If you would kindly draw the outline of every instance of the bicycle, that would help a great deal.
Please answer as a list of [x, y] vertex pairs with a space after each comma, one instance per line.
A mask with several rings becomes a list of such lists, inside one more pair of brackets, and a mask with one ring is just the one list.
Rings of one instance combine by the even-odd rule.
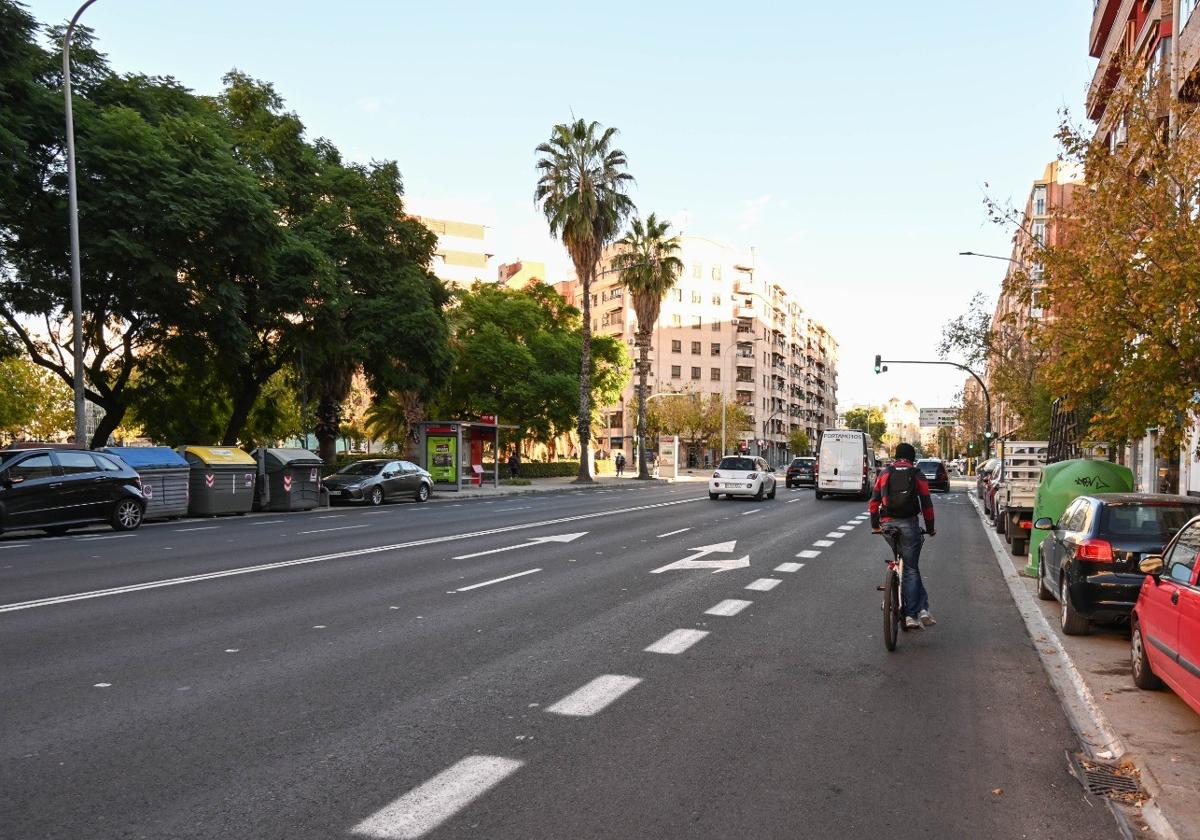
[[[895, 650], [898, 639], [898, 631], [908, 632], [904, 620], [901, 582], [903, 578], [903, 560], [899, 551], [900, 529], [894, 525], [885, 524], [881, 526], [881, 533], [893, 551], [893, 558], [888, 561], [884, 584], [876, 588], [885, 592], [881, 606], [884, 620], [884, 641], [886, 649], [890, 652]], [[922, 534], [929, 533], [922, 528]]]

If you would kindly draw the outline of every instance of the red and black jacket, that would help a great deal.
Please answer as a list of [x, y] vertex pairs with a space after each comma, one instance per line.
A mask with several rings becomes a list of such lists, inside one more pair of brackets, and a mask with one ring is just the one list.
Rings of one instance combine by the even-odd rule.
[[914, 473], [921, 511], [924, 517], [927, 531], [933, 532], [934, 528], [934, 511], [928, 483], [923, 473], [915, 468], [912, 462], [905, 459], [898, 459], [893, 464], [882, 471], [876, 480], [869, 506], [869, 511], [873, 529], [878, 529], [882, 522], [893, 518], [889, 516], [881, 516], [883, 493], [887, 486], [888, 478], [892, 469], [911, 469]]

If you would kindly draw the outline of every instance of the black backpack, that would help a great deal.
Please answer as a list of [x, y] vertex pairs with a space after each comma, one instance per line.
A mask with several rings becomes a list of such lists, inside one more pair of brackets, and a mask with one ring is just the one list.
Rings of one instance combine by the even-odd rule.
[[889, 467], [882, 495], [882, 505], [886, 515], [893, 518], [904, 519], [916, 517], [920, 511], [916, 467], [899, 468]]

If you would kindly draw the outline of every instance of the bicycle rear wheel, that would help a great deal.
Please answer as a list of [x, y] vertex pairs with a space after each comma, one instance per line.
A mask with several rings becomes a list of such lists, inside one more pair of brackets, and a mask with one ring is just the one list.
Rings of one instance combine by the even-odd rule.
[[883, 604], [884, 636], [885, 647], [889, 651], [895, 651], [901, 619], [899, 605], [898, 576], [895, 570], [889, 568], [885, 579]]

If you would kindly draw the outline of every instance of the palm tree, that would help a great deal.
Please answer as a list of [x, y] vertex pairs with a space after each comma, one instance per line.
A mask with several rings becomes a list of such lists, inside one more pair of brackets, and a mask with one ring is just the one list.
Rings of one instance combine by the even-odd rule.
[[658, 220], [652, 212], [644, 222], [634, 217], [630, 229], [617, 243], [621, 250], [613, 259], [613, 267], [618, 270], [621, 284], [631, 294], [638, 324], [635, 339], [638, 356], [637, 412], [638, 478], [648, 480], [650, 476], [645, 456], [647, 379], [650, 368], [649, 358], [653, 331], [659, 316], [662, 298], [673, 287], [684, 267], [677, 255], [680, 249], [680, 238], [666, 235], [671, 223]]
[[611, 146], [617, 130], [581, 120], [555, 126], [548, 141], [537, 146], [539, 176], [534, 195], [548, 221], [551, 233], [561, 239], [573, 262], [582, 286], [582, 343], [580, 381], [580, 402], [577, 427], [580, 444], [580, 465], [577, 483], [592, 483], [589, 447], [591, 436], [591, 348], [590, 289], [603, 248], [617, 236], [624, 220], [633, 211], [633, 202], [624, 192], [632, 178], [626, 170], [627, 162], [624, 152]]

